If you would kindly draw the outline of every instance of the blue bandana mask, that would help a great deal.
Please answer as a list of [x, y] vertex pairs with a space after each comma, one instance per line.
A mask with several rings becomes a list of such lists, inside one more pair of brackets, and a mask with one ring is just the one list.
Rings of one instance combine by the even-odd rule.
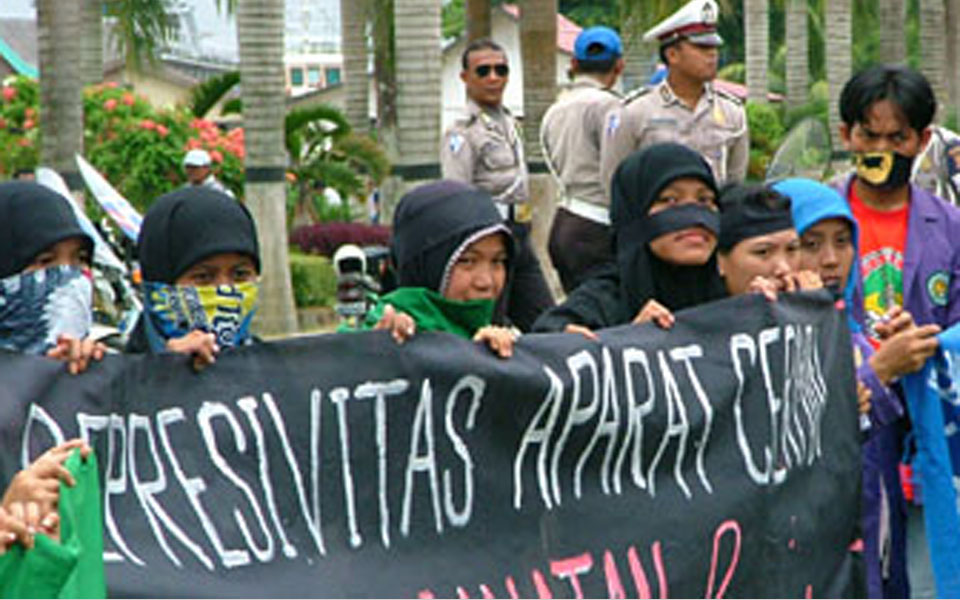
[[80, 268], [68, 266], [59, 266], [51, 268], [16, 274], [0, 280], [0, 348], [34, 354], [43, 354], [55, 345], [59, 335], [69, 335], [81, 340], [88, 335], [92, 324], [92, 283]]
[[145, 309], [148, 339], [154, 352], [164, 350], [167, 340], [183, 337], [195, 329], [215, 334], [217, 343], [222, 349], [245, 344], [250, 338], [250, 325], [256, 311], [260, 284], [253, 282], [244, 283], [233, 286], [180, 286], [154, 282], [144, 282]]

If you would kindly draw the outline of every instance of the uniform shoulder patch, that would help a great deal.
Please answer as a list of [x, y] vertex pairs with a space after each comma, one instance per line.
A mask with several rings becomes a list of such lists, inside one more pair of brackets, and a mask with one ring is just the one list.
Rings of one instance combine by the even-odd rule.
[[714, 91], [718, 97], [733, 103], [739, 106], [743, 106], [744, 104], [743, 100], [737, 96], [725, 90], [719, 89], [714, 86]]
[[451, 132], [448, 137], [448, 145], [449, 149], [452, 154], [457, 154], [463, 146], [465, 142], [465, 138], [461, 133], [457, 132]]
[[637, 99], [646, 95], [654, 88], [647, 86], [642, 86], [629, 92], [623, 97], [622, 102], [625, 105], [630, 103]]

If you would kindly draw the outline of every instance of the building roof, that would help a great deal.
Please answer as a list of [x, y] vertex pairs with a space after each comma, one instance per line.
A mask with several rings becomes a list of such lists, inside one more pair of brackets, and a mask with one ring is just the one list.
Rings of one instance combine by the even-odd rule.
[[38, 74], [38, 53], [36, 21], [32, 19], [12, 18], [0, 19], [0, 59], [9, 64], [14, 72], [36, 78]]
[[[573, 54], [574, 43], [582, 28], [558, 12], [557, 15], [557, 45], [559, 49], [569, 54]], [[511, 16], [514, 20], [519, 20], [520, 16], [520, 9], [518, 5], [512, 4], [505, 4], [500, 7]]]

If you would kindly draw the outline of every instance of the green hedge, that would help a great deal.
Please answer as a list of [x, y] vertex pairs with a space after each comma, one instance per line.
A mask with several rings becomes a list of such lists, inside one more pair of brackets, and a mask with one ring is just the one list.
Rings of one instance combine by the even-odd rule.
[[335, 302], [336, 286], [336, 275], [333, 267], [328, 258], [314, 255], [307, 255], [290, 250], [290, 262], [291, 278], [296, 305], [300, 307], [333, 306]]

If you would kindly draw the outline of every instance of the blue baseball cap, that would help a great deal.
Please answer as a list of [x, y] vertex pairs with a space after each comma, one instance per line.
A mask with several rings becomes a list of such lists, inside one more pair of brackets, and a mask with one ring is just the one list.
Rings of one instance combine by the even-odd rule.
[[619, 35], [612, 29], [602, 26], [596, 26], [583, 30], [577, 37], [574, 46], [574, 57], [579, 61], [602, 61], [620, 58], [622, 54], [622, 45]]

